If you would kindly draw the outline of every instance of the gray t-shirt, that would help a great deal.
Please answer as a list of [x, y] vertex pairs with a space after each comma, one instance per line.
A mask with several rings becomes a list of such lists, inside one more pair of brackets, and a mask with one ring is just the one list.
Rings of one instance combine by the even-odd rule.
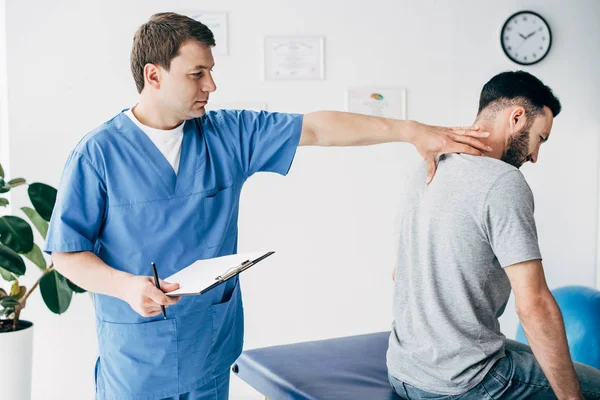
[[425, 185], [426, 169], [424, 165], [415, 175], [401, 204], [399, 257], [396, 272], [393, 310], [394, 322], [387, 355], [388, 372], [399, 380], [429, 392], [447, 395], [462, 394], [478, 384], [497, 360], [504, 356], [504, 336], [501, 332], [498, 319], [504, 311], [510, 295], [510, 283], [503, 268], [518, 263], [541, 258], [534, 218], [534, 204], [533, 195], [521, 172], [513, 166], [493, 158], [454, 154], [440, 158], [434, 180], [429, 186]]

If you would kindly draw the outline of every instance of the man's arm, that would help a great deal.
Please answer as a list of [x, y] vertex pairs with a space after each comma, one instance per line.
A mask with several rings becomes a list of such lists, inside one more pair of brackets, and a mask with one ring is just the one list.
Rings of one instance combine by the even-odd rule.
[[[109, 266], [93, 253], [88, 251], [81, 252], [52, 252], [52, 258], [55, 269], [77, 285], [88, 291], [115, 297], [127, 302], [136, 312], [145, 317], [155, 316], [161, 313], [160, 305], [169, 306], [176, 303], [179, 299], [178, 297], [169, 297], [156, 288], [152, 277], [146, 276], [136, 276], [116, 269]], [[160, 285], [163, 291], [168, 292], [178, 289], [179, 285], [168, 283], [160, 280]]]
[[407, 142], [413, 144], [428, 164], [428, 173], [427, 184], [431, 181], [436, 169], [436, 160], [440, 155], [450, 153], [463, 153], [482, 156], [482, 152], [487, 152], [492, 149], [477, 139], [489, 136], [488, 132], [479, 132], [479, 128], [474, 126], [457, 128], [448, 128], [425, 125], [414, 121], [389, 119], [352, 113], [328, 111], [320, 111], [304, 114], [301, 136], [299, 146], [359, 146], [393, 142]]
[[516, 310], [524, 330], [527, 339], [534, 354], [556, 395], [560, 399], [583, 399], [579, 384], [570, 355], [562, 316], [559, 308], [553, 296], [547, 286], [541, 261], [533, 260], [509, 266], [505, 268], [513, 290], [515, 294], [516, 304]]

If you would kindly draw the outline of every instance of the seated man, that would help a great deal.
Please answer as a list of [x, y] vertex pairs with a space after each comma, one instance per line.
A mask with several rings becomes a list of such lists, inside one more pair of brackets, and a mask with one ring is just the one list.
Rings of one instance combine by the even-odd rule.
[[[518, 168], [527, 161], [536, 162], [541, 144], [548, 140], [554, 117], [560, 113], [561, 105], [550, 89], [534, 76], [522, 71], [500, 73], [483, 86], [476, 123], [491, 133], [488, 143], [496, 149], [487, 158], [456, 154], [440, 158], [436, 177], [430, 185], [425, 184], [425, 167], [416, 174], [402, 203], [399, 260], [395, 275], [394, 322], [387, 355], [389, 378], [394, 389], [402, 398], [503, 399], [558, 398], [563, 399], [600, 398], [600, 370], [571, 361], [561, 313], [545, 281], [534, 218], [533, 194]], [[517, 312], [531, 347], [508, 340], [501, 332], [498, 320], [507, 304], [512, 286], [515, 295]]]

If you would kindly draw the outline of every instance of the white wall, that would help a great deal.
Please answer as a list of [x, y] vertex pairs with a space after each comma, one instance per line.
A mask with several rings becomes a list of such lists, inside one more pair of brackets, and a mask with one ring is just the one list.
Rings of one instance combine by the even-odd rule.
[[[465, 125], [474, 120], [480, 88], [494, 73], [519, 67], [505, 57], [499, 45], [499, 31], [508, 15], [523, 8], [537, 11], [547, 19], [555, 36], [551, 53], [541, 64], [526, 68], [554, 88], [565, 106], [537, 165], [522, 168], [536, 195], [539, 234], [549, 285], [594, 284], [596, 267], [599, 116], [600, 2], [593, 0], [565, 1], [450, 1], [348, 0], [344, 1], [296, 0], [144, 1], [9, 1], [6, 8], [11, 171], [13, 175], [57, 185], [68, 152], [84, 134], [137, 100], [128, 60], [133, 32], [154, 12], [169, 10], [230, 11], [230, 57], [216, 57], [215, 77], [219, 88], [212, 101], [264, 100], [271, 111], [308, 112], [320, 109], [343, 110], [346, 87], [365, 84], [407, 86], [409, 118], [433, 124]], [[240, 252], [264, 247], [277, 250], [276, 257], [243, 277], [246, 318], [246, 348], [385, 330], [390, 328], [392, 283], [390, 277], [395, 251], [395, 216], [405, 177], [420, 161], [412, 147], [400, 144], [354, 149], [300, 149], [289, 177], [258, 175], [249, 181], [243, 193], [240, 222]], [[77, 296], [68, 313], [58, 318], [44, 309], [39, 292], [32, 297], [23, 316], [36, 322], [33, 399], [86, 399], [92, 397], [92, 374], [96, 348], [91, 301], [87, 295]], [[305, 34], [326, 36], [326, 81], [305, 83], [273, 83], [260, 81], [262, 37], [266, 34]], [[232, 384], [232, 399], [259, 397], [235, 377]], [[507, 336], [514, 337], [517, 321], [511, 304], [501, 322]]]
[[4, 171], [8, 177], [10, 172], [9, 155], [8, 149], [9, 145], [8, 126], [7, 87], [7, 82], [6, 69], [7, 65], [6, 54], [6, 46], [7, 42], [6, 37], [6, 10], [5, 1], [3, 0], [0, 3], [0, 162], [3, 166]]

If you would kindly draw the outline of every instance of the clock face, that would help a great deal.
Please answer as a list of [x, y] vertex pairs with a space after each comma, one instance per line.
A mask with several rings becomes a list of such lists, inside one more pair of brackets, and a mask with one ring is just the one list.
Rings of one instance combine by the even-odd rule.
[[527, 11], [521, 11], [509, 17], [502, 28], [501, 37], [501, 42], [503, 50], [508, 57], [515, 62], [522, 65], [529, 65], [534, 64], [542, 60], [549, 52], [552, 40], [551, 32], [547, 23], [541, 16], [533, 12]]

